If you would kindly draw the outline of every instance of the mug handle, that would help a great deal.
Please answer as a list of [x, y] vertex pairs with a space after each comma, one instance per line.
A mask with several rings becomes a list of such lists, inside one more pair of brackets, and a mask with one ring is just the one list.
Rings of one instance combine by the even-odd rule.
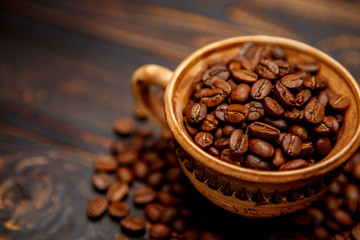
[[163, 99], [159, 99], [159, 98], [150, 87], [155, 86], [159, 88], [164, 91], [170, 80], [173, 74], [173, 72], [167, 68], [159, 65], [154, 64], [150, 64], [139, 67], [132, 75], [131, 84], [132, 92], [136, 102], [150, 120], [157, 124], [164, 129], [168, 128], [168, 126], [165, 118], [164, 103]]

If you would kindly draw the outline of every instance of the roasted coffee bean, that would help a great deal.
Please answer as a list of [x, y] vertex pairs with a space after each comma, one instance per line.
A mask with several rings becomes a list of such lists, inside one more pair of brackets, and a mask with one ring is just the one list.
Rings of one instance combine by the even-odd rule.
[[[195, 99], [199, 100], [205, 93], [211, 90], [210, 88], [200, 88], [202, 89], [198, 89], [194, 94]], [[194, 102], [189, 102], [189, 105], [193, 103]]]
[[326, 155], [330, 153], [331, 149], [332, 149], [330, 139], [326, 137], [322, 137], [317, 140], [315, 145], [316, 151], [318, 154], [322, 155]]
[[225, 118], [228, 122], [233, 123], [241, 123], [247, 120], [247, 118], [249, 114], [249, 110], [246, 106], [239, 104], [232, 104], [228, 106], [228, 107], [225, 114]]
[[296, 104], [295, 102], [296, 107], [302, 107], [310, 100], [311, 96], [311, 91], [308, 89], [302, 89], [304, 90], [300, 90], [297, 94], [295, 98], [296, 100], [295, 99]]
[[290, 73], [291, 67], [289, 63], [281, 59], [276, 59], [278, 60], [274, 60], [274, 61], [278, 67], [279, 69], [278, 77], [282, 77]]
[[134, 179], [134, 174], [132, 170], [128, 167], [121, 167], [117, 169], [116, 173], [117, 179], [121, 182], [131, 183]]
[[287, 130], [288, 128], [288, 124], [284, 120], [280, 118], [278, 119], [274, 119], [267, 117], [265, 117], [264, 120], [264, 122], [277, 128], [281, 130]]
[[272, 80], [277, 78], [279, 72], [279, 68], [277, 64], [274, 62], [270, 60], [266, 59], [261, 59], [256, 67], [256, 71], [258, 75], [264, 78]]
[[124, 235], [117, 233], [115, 235], [115, 239], [113, 240], [130, 240], [132, 239]]
[[223, 149], [228, 147], [229, 145], [229, 138], [220, 138], [214, 141], [214, 146], [218, 149]]
[[290, 108], [294, 106], [295, 104], [295, 98], [291, 91], [287, 88], [279, 81], [277, 81], [274, 86], [273, 92], [274, 90], [275, 99], [279, 101], [284, 107]]
[[250, 70], [244, 69], [230, 69], [232, 75], [234, 80], [241, 83], [246, 83], [251, 84], [255, 82], [258, 78], [258, 75], [254, 72]]
[[247, 133], [244, 133], [241, 129], [237, 129], [233, 131], [229, 139], [229, 147], [231, 155], [236, 159], [240, 158], [247, 150], [248, 148], [249, 141]]
[[218, 121], [215, 117], [215, 116], [211, 114], [207, 114], [205, 118], [201, 124], [200, 124], [199, 128], [204, 131], [210, 132], [215, 130], [218, 126]]
[[289, 132], [298, 136], [299, 136], [302, 141], [306, 141], [308, 138], [308, 134], [305, 128], [298, 125], [292, 125], [294, 126], [290, 126], [289, 131]]
[[109, 187], [106, 193], [107, 199], [111, 202], [116, 202], [120, 201], [128, 194], [129, 190], [129, 186], [127, 183], [116, 181]]
[[347, 109], [349, 107], [350, 103], [350, 99], [344, 95], [338, 94], [329, 99], [329, 105], [336, 111], [343, 111]]
[[289, 170], [297, 169], [302, 168], [308, 167], [308, 163], [305, 160], [301, 159], [297, 159], [290, 161], [286, 163], [285, 163], [279, 167], [279, 169], [280, 171]]
[[205, 231], [201, 232], [200, 236], [200, 240], [222, 240], [220, 236], [218, 234], [208, 231]]
[[252, 101], [244, 105], [245, 106], [249, 109], [248, 121], [255, 121], [259, 120], [264, 116], [265, 112], [263, 105], [260, 102]]
[[313, 229], [313, 234], [315, 235], [316, 239], [321, 240], [325, 240], [329, 239], [330, 235], [327, 229], [324, 227], [320, 225], [316, 225]]
[[274, 117], [278, 117], [283, 115], [284, 111], [284, 110], [280, 104], [274, 99], [270, 97], [265, 97], [264, 101], [263, 102], [265, 111], [271, 116]]
[[157, 194], [157, 198], [159, 202], [167, 206], [170, 205], [175, 205], [180, 203], [181, 201], [172, 194], [168, 192], [164, 191], [159, 191]]
[[191, 228], [189, 229], [184, 232], [184, 236], [185, 240], [199, 240], [200, 238], [200, 231], [198, 229], [194, 228]]
[[270, 168], [269, 163], [265, 161], [264, 161], [260, 158], [251, 154], [248, 154], [246, 157], [244, 164], [246, 167], [254, 169], [265, 170], [269, 170]]
[[102, 197], [96, 197], [91, 201], [89, 202], [86, 209], [87, 215], [91, 218], [96, 218], [100, 216], [107, 210], [108, 206], [108, 202], [106, 198]]
[[249, 125], [249, 127], [250, 133], [255, 136], [262, 139], [269, 140], [275, 140], [279, 137], [280, 131], [280, 130], [272, 126], [265, 123], [259, 122], [254, 122]]
[[312, 155], [312, 154], [314, 151], [314, 146], [312, 142], [303, 142], [301, 147], [301, 151], [299, 156]]
[[324, 91], [319, 92], [318, 96], [320, 103], [326, 107], [328, 103], [329, 98], [328, 96], [328, 92], [326, 90], [322, 90]]
[[276, 139], [276, 143], [279, 145], [281, 145], [284, 138], [287, 133], [286, 132], [282, 132], [281, 134], [280, 132], [278, 139]]
[[185, 122], [185, 127], [190, 136], [193, 138], [199, 130], [197, 127], [190, 125], [186, 119], [185, 118], [184, 124]]
[[179, 211], [177, 207], [173, 206], [166, 206], [162, 212], [160, 219], [161, 222], [166, 224], [172, 222], [178, 215]]
[[[335, 125], [335, 131], [338, 127], [338, 121], [337, 123], [336, 119], [331, 116], [329, 117], [325, 116], [322, 122], [314, 128], [311, 130], [314, 132], [318, 135], [323, 136], [329, 135], [332, 131], [333, 127], [333, 123], [336, 122]], [[334, 119], [335, 119], [335, 121], [333, 121]]]
[[227, 125], [223, 127], [222, 131], [222, 135], [225, 137], [230, 137], [230, 136], [236, 128], [234, 126], [230, 125]]
[[265, 158], [270, 158], [274, 156], [274, 147], [269, 143], [260, 139], [250, 139], [248, 146], [249, 151], [257, 155], [258, 156]]
[[127, 141], [121, 140], [117, 140], [112, 142], [110, 148], [111, 148], [111, 152], [114, 154], [122, 153], [128, 150], [129, 148], [127, 143], [125, 142]]
[[354, 184], [347, 184], [344, 189], [343, 192], [344, 192], [343, 197], [344, 201], [344, 205], [347, 211], [351, 214], [355, 214], [356, 210], [357, 211], [360, 198], [360, 192], [358, 187]]
[[185, 113], [187, 122], [191, 124], [198, 124], [204, 121], [207, 114], [207, 108], [205, 104], [199, 103], [193, 103], [189, 105], [187, 105]]
[[224, 103], [216, 107], [214, 114], [217, 119], [223, 122], [225, 122], [226, 121], [225, 116], [226, 111], [228, 106], [228, 104]]
[[108, 209], [108, 212], [110, 216], [117, 218], [122, 218], [128, 216], [130, 209], [129, 205], [125, 202], [114, 202], [112, 203], [111, 203]]
[[237, 86], [237, 84], [233, 79], [228, 79], [227, 82], [227, 84], [228, 82], [232, 90]]
[[144, 209], [146, 218], [151, 222], [159, 222], [163, 211], [164, 211], [165, 207], [161, 204], [157, 203], [150, 203], [146, 205]]
[[124, 230], [134, 233], [142, 232], [145, 228], [145, 221], [141, 218], [133, 216], [127, 216], [120, 221], [120, 224]]
[[213, 139], [215, 139], [215, 140], [223, 137], [223, 129], [220, 127], [218, 127], [215, 131], [213, 135]]
[[111, 178], [109, 174], [105, 173], [97, 173], [93, 175], [91, 179], [92, 184], [96, 189], [100, 191], [104, 191], [110, 186]]
[[134, 163], [137, 159], [138, 158], [138, 154], [137, 150], [129, 150], [125, 152], [117, 154], [117, 159], [118, 163], [125, 165], [129, 165]]
[[213, 137], [210, 133], [206, 132], [199, 132], [195, 135], [194, 140], [195, 144], [202, 149], [206, 149], [210, 147], [212, 145], [213, 141]]
[[222, 150], [220, 154], [220, 159], [227, 162], [233, 162], [233, 158], [231, 154], [231, 152], [229, 148], [226, 148]]
[[225, 96], [222, 90], [220, 89], [213, 89], [211, 90], [206, 92], [200, 95], [200, 99], [199, 102], [204, 104], [208, 107], [214, 107], [220, 104], [225, 100]]
[[352, 238], [356, 240], [360, 240], [360, 223], [356, 223], [358, 224], [354, 224], [356, 225], [352, 228], [351, 233]]
[[259, 100], [263, 99], [270, 94], [270, 93], [272, 89], [272, 85], [270, 81], [266, 79], [259, 79], [261, 80], [257, 80], [252, 86], [250, 92], [251, 97], [257, 100]]
[[286, 55], [283, 49], [284, 48], [282, 48], [279, 46], [272, 46], [271, 49], [271, 56], [275, 59], [285, 59], [286, 57]]
[[150, 169], [149, 168], [147, 164], [143, 161], [137, 161], [133, 166], [133, 170], [134, 176], [138, 179], [145, 179], [148, 174]]
[[257, 47], [256, 46], [255, 44], [250, 42], [247, 42], [243, 44], [238, 54], [238, 56], [237, 58], [241, 60], [242, 59], [247, 58], [251, 58], [253, 57]]
[[172, 226], [173, 230], [177, 231], [175, 232], [181, 233], [185, 231], [186, 229], [186, 222], [184, 218], [179, 218], [175, 220], [174, 219]]
[[325, 107], [322, 105], [317, 97], [315, 97], [310, 100], [310, 101], [306, 106], [304, 112], [304, 117], [307, 123], [311, 125], [316, 125], [322, 122], [325, 114]]
[[285, 111], [284, 114], [284, 118], [289, 121], [292, 122], [300, 122], [302, 120], [301, 117], [301, 111], [297, 110], [296, 108], [292, 108], [291, 111]]
[[212, 88], [217, 89], [219, 89], [223, 91], [223, 95], [226, 96], [227, 96], [231, 93], [232, 89], [229, 83], [225, 81], [220, 79], [216, 79], [213, 83]]
[[154, 238], [155, 239], [166, 239], [170, 236], [171, 230], [167, 225], [161, 223], [157, 223], [157, 224], [152, 225], [149, 230], [150, 237]]
[[255, 71], [255, 67], [257, 66], [258, 62], [258, 60], [256, 59], [250, 58], [252, 59], [248, 58], [246, 58], [241, 60], [241, 64], [242, 68], [250, 71]]
[[154, 171], [149, 174], [146, 180], [146, 183], [151, 186], [154, 187], [158, 187], [163, 183], [164, 179], [164, 175], [162, 171]]
[[231, 93], [230, 98], [231, 103], [242, 103], [246, 102], [249, 96], [250, 92], [250, 86], [248, 85], [249, 84], [241, 83], [234, 88]]
[[156, 195], [156, 193], [154, 189], [153, 188], [144, 186], [134, 190], [132, 193], [132, 197], [134, 202], [137, 204], [146, 204], [151, 202], [155, 199]]
[[320, 64], [317, 62], [300, 62], [296, 64], [296, 68], [299, 70], [307, 72], [311, 72], [312, 73], [317, 72], [320, 68]]
[[327, 80], [325, 77], [316, 75], [316, 76], [307, 75], [304, 79], [303, 86], [311, 90], [319, 90], [324, 89], [327, 85]]
[[115, 132], [121, 135], [128, 135], [134, 132], [135, 128], [135, 124], [133, 120], [127, 117], [122, 117], [120, 118], [115, 120], [113, 126]]
[[180, 167], [176, 166], [174, 166], [170, 168], [166, 171], [165, 176], [165, 177], [169, 182], [173, 182], [178, 181], [184, 176], [182, 171]]
[[302, 146], [302, 142], [299, 136], [295, 135], [296, 134], [287, 133], [284, 137], [281, 144], [282, 149], [285, 155], [289, 156], [290, 157], [295, 157], [299, 155], [301, 151]]
[[276, 168], [277, 169], [286, 162], [286, 158], [283, 156], [281, 148], [277, 148], [274, 153], [274, 157], [272, 161], [272, 166]]
[[202, 79], [204, 85], [208, 86], [212, 86], [215, 80], [219, 79], [223, 80], [227, 80], [230, 76], [230, 74], [226, 67], [221, 65], [214, 65], [203, 74]]
[[99, 155], [95, 157], [94, 162], [94, 169], [98, 171], [110, 172], [114, 172], [117, 168], [118, 167], [118, 163], [114, 157], [106, 155]]
[[349, 213], [344, 210], [340, 209], [337, 209], [332, 212], [332, 216], [334, 220], [344, 226], [349, 227], [353, 225], [354, 223], [353, 219], [352, 218]]
[[291, 89], [297, 89], [301, 87], [303, 83], [302, 74], [298, 73], [292, 73], [294, 74], [289, 74], [284, 76], [281, 78], [281, 82], [286, 88]]
[[216, 157], [218, 157], [219, 159], [220, 155], [220, 151], [216, 148], [214, 147], [210, 147], [207, 151], [207, 153], [208, 153], [213, 156]]

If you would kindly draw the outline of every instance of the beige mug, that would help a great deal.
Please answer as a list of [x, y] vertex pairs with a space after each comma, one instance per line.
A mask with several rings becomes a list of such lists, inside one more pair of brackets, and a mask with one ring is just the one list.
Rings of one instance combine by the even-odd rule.
[[[223, 40], [204, 46], [191, 54], [180, 63], [174, 72], [164, 67], [157, 65], [146, 65], [141, 67], [134, 72], [132, 80], [132, 91], [137, 102], [151, 120], [162, 127], [170, 129], [177, 143], [175, 148], [180, 166], [194, 187], [203, 195], [215, 204], [227, 210], [249, 218], [260, 218], [277, 216], [293, 212], [305, 207], [321, 197], [326, 191], [328, 187], [340, 174], [346, 161], [356, 150], [360, 143], [360, 92], [358, 84], [348, 71], [336, 61], [321, 51], [303, 43], [289, 39], [267, 36], [242, 36]], [[290, 58], [294, 57], [306, 60], [315, 60], [321, 63], [321, 74], [328, 78], [330, 88], [349, 97], [352, 103], [346, 112], [337, 142], [330, 153], [321, 161], [310, 167], [300, 169], [284, 171], [267, 171], [257, 170], [240, 167], [213, 157], [196, 146], [186, 130], [183, 119], [183, 110], [191, 96], [193, 80], [197, 73], [204, 69], [208, 62], [217, 59], [222, 59], [237, 55], [241, 45], [246, 42], [251, 42], [261, 45], [276, 45], [282, 47]], [[164, 101], [160, 101], [151, 90], [152, 84], [165, 90]]]

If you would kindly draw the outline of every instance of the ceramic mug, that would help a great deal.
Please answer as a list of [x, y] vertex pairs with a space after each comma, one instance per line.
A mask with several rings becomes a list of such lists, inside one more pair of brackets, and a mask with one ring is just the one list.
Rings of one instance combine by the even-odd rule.
[[[289, 39], [267, 36], [242, 36], [223, 40], [204, 46], [191, 54], [180, 63], [174, 72], [164, 67], [157, 65], [145, 65], [135, 71], [132, 78], [132, 91], [137, 102], [151, 120], [161, 126], [170, 129], [177, 143], [175, 148], [180, 166], [195, 188], [208, 199], [217, 205], [227, 210], [249, 218], [260, 218], [277, 216], [293, 212], [303, 208], [320, 198], [324, 194], [328, 187], [340, 174], [346, 161], [356, 150], [360, 143], [360, 92], [358, 84], [348, 71], [336, 61], [321, 51], [303, 43]], [[300, 169], [284, 171], [266, 171], [251, 169], [233, 165], [210, 155], [196, 146], [186, 130], [183, 119], [183, 110], [189, 101], [193, 88], [193, 78], [202, 70], [206, 69], [207, 63], [216, 59], [225, 59], [231, 56], [236, 56], [242, 44], [248, 42], [262, 45], [276, 45], [282, 47], [289, 57], [295, 57], [303, 60], [318, 61], [321, 65], [321, 74], [328, 78], [329, 88], [350, 98], [351, 102], [350, 106], [346, 112], [337, 142], [330, 153], [323, 159], [312, 166]], [[154, 85], [165, 90], [164, 100], [160, 101], [153, 93], [150, 87]]]

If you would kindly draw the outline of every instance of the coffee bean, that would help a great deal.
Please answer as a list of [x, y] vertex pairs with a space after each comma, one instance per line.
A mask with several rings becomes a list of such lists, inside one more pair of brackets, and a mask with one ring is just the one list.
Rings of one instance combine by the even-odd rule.
[[279, 169], [280, 171], [289, 170], [304, 168], [308, 166], [308, 164], [305, 160], [301, 159], [296, 159], [291, 161], [290, 161], [286, 163], [285, 163], [279, 167]]
[[137, 159], [138, 158], [138, 154], [137, 150], [128, 150], [128, 151], [121, 153], [117, 154], [117, 159], [118, 163], [125, 165], [129, 165], [134, 163]]
[[223, 122], [225, 122], [226, 121], [225, 116], [226, 111], [228, 106], [228, 104], [224, 103], [216, 107], [214, 114], [217, 119]]
[[283, 156], [281, 148], [277, 148], [274, 153], [274, 157], [272, 161], [272, 166], [276, 168], [277, 169], [286, 162], [286, 158]]
[[223, 91], [223, 95], [226, 96], [227, 96], [231, 93], [232, 89], [229, 83], [225, 81], [220, 79], [216, 79], [213, 84], [212, 87], [214, 89], [219, 89]]
[[141, 218], [133, 216], [127, 216], [120, 221], [120, 224], [124, 230], [134, 233], [142, 232], [145, 228], [145, 221]]
[[133, 190], [132, 195], [133, 201], [137, 204], [146, 204], [151, 202], [155, 199], [156, 195], [156, 193], [153, 188], [144, 186], [146, 187], [141, 187], [137, 189]]
[[186, 107], [186, 111], [185, 111], [187, 122], [191, 124], [198, 124], [205, 120], [205, 118], [207, 114], [207, 108], [205, 104], [199, 103], [194, 103], [190, 104]]
[[191, 126], [185, 118], [185, 126], [187, 131], [191, 137], [194, 137], [199, 130], [198, 129], [198, 128]]
[[324, 227], [320, 225], [318, 225], [313, 228], [313, 232], [316, 238], [316, 239], [321, 240], [325, 240], [329, 239], [330, 234], [329, 234], [328, 230]]
[[301, 87], [303, 83], [302, 74], [296, 73], [292, 73], [294, 74], [289, 74], [284, 76], [281, 78], [281, 82], [286, 88], [291, 89], [297, 89]]
[[267, 117], [265, 117], [264, 120], [264, 122], [277, 128], [281, 130], [287, 130], [288, 128], [288, 124], [284, 120], [280, 118], [278, 119], [274, 119]]
[[285, 132], [281, 132], [279, 135], [278, 139], [276, 139], [276, 143], [279, 145], [281, 145], [284, 138], [287, 133]]
[[344, 95], [338, 94], [329, 99], [329, 105], [336, 111], [343, 111], [347, 109], [349, 107], [350, 103], [350, 99]]
[[271, 80], [276, 79], [279, 72], [279, 68], [277, 64], [274, 62], [270, 60], [266, 59], [261, 59], [256, 67], [256, 71], [258, 75], [264, 78], [270, 79]]
[[178, 181], [184, 176], [182, 171], [180, 167], [176, 166], [170, 168], [166, 171], [165, 175], [166, 179], [170, 182], [173, 182]]
[[[233, 162], [233, 158], [231, 154], [231, 152], [229, 148], [226, 148], [222, 150], [220, 154], [220, 159], [227, 162]], [[240, 156], [239, 160], [241, 158]]]
[[[314, 128], [311, 130], [314, 132], [318, 135], [323, 136], [329, 135], [332, 131], [333, 127], [333, 120], [335, 119], [335, 121], [338, 127], [338, 124], [335, 118], [334, 119], [333, 119], [329, 117], [325, 116], [322, 122]], [[335, 128], [337, 129], [336, 125]]]
[[249, 125], [249, 129], [251, 134], [262, 139], [269, 140], [275, 140], [279, 137], [280, 131], [280, 130], [272, 126], [265, 123], [259, 122], [254, 122]]
[[106, 190], [110, 185], [111, 179], [110, 175], [106, 173], [97, 173], [93, 175], [91, 179], [92, 184], [97, 190], [102, 191]]
[[199, 102], [204, 104], [208, 107], [214, 107], [220, 104], [225, 100], [225, 96], [223, 91], [220, 89], [216, 89], [218, 88], [207, 91], [199, 96], [200, 98]]
[[278, 66], [279, 70], [278, 77], [282, 77], [290, 73], [291, 67], [289, 63], [281, 59], [277, 59], [275, 60], [274, 61], [277, 66]]
[[213, 135], [213, 139], [215, 139], [215, 140], [223, 137], [223, 129], [220, 127], [218, 127], [215, 131]]
[[296, 107], [302, 107], [310, 100], [311, 96], [311, 91], [308, 89], [302, 89], [304, 90], [300, 90], [296, 95], [295, 100], [296, 104], [295, 102]]
[[255, 72], [255, 67], [256, 67], [259, 61], [256, 59], [250, 58], [252, 59], [248, 58], [246, 58], [241, 60], [241, 64], [242, 68], [253, 72], [254, 70]]
[[257, 48], [255, 44], [250, 42], [247, 42], [243, 44], [238, 54], [238, 56], [237, 58], [241, 60], [241, 59], [248, 58], [252, 58]]
[[269, 170], [270, 168], [269, 163], [265, 161], [264, 161], [260, 158], [251, 154], [248, 154], [246, 157], [244, 164], [246, 167], [254, 169], [265, 170]]
[[271, 54], [274, 59], [285, 59], [286, 57], [286, 55], [283, 49], [284, 48], [282, 48], [279, 46], [272, 46], [271, 49]]
[[330, 139], [326, 137], [322, 137], [317, 140], [315, 146], [317, 153], [321, 155], [326, 155], [330, 153], [331, 149], [332, 149]]
[[280, 104], [274, 99], [270, 97], [265, 97], [264, 101], [263, 102], [266, 113], [273, 117], [278, 117], [283, 115], [284, 111], [284, 110]]
[[228, 147], [229, 145], [229, 138], [220, 138], [216, 140], [215, 139], [214, 146], [218, 149], [223, 149]]
[[133, 120], [127, 117], [122, 117], [120, 118], [115, 120], [113, 126], [115, 132], [121, 135], [128, 135], [134, 132], [135, 128], [135, 124]]
[[117, 202], [122, 200], [127, 194], [129, 190], [129, 186], [127, 183], [116, 181], [109, 187], [106, 193], [107, 199], [111, 202]]
[[268, 96], [272, 89], [272, 85], [270, 81], [266, 79], [262, 79], [258, 80], [252, 85], [250, 93], [253, 99], [259, 100], [263, 99], [267, 96]]
[[175, 205], [180, 203], [181, 202], [180, 199], [176, 198], [175, 196], [168, 192], [164, 191], [159, 191], [157, 194], [157, 198], [159, 201], [161, 203], [167, 206], [170, 205]]
[[306, 106], [304, 112], [304, 117], [307, 123], [311, 125], [316, 125], [322, 122], [323, 119], [325, 114], [325, 108], [320, 102], [318, 98], [315, 97], [310, 100], [310, 101]]
[[360, 240], [360, 223], [356, 223], [358, 224], [354, 224], [356, 225], [352, 228], [351, 233], [352, 238], [356, 240]]
[[269, 143], [260, 139], [250, 139], [248, 147], [249, 151], [257, 155], [258, 156], [265, 158], [270, 158], [274, 156], [274, 147]]
[[210, 147], [212, 145], [213, 141], [213, 137], [210, 133], [206, 132], [199, 132], [195, 135], [194, 140], [195, 144], [202, 149], [206, 149]]
[[115, 239], [113, 240], [130, 240], [132, 239], [124, 235], [117, 233], [115, 235]]
[[343, 192], [344, 192], [343, 197], [344, 201], [344, 205], [347, 211], [351, 214], [355, 214], [358, 208], [358, 204], [360, 199], [360, 192], [358, 187], [354, 184], [347, 184], [344, 189]]
[[89, 202], [86, 209], [87, 215], [91, 218], [96, 218], [100, 216], [107, 210], [108, 206], [108, 202], [106, 198], [102, 197], [96, 197], [91, 201]]
[[229, 139], [229, 147], [231, 155], [236, 159], [240, 158], [247, 150], [248, 148], [248, 135], [245, 133], [240, 129], [237, 129], [233, 131]]
[[129, 205], [125, 202], [114, 202], [112, 203], [111, 203], [108, 209], [108, 212], [110, 216], [117, 218], [122, 218], [128, 216], [130, 209]]
[[252, 84], [253, 83], [258, 79], [258, 75], [254, 72], [250, 70], [244, 69], [230, 69], [232, 75], [234, 80], [238, 81], [236, 82]]
[[232, 133], [236, 128], [234, 126], [230, 125], [227, 125], [223, 127], [222, 132], [223, 136], [226, 137], [230, 137], [230, 136]]
[[175, 230], [177, 232], [181, 233], [185, 231], [186, 229], [186, 222], [184, 218], [179, 218], [175, 220], [174, 219], [172, 226], [173, 230]]
[[285, 107], [290, 108], [294, 106], [295, 104], [295, 98], [294, 96], [289, 89], [284, 86], [280, 81], [277, 81], [274, 86], [274, 91], [275, 99], [276, 99]]
[[154, 187], [158, 187], [163, 184], [164, 179], [164, 175], [162, 171], [154, 171], [149, 174], [146, 180], [146, 183], [151, 186]]
[[169, 227], [164, 224], [159, 223], [152, 225], [149, 230], [150, 237], [154, 238], [155, 239], [167, 239], [170, 235], [171, 231], [170, 227]]
[[291, 111], [285, 111], [284, 114], [284, 118], [289, 121], [292, 122], [300, 122], [302, 120], [301, 117], [301, 111], [300, 111], [297, 109], [296, 108], [292, 108]]
[[241, 83], [234, 88], [231, 93], [230, 98], [231, 103], [242, 103], [246, 102], [249, 96], [250, 92], [250, 86], [248, 85], [249, 84]]
[[302, 141], [306, 141], [308, 137], [308, 134], [305, 128], [298, 125], [294, 125], [289, 128], [289, 132], [298, 136], [299, 136]]
[[220, 151], [218, 149], [214, 147], [210, 147], [207, 151], [207, 153], [208, 153], [213, 156], [219, 158], [220, 158]]
[[134, 179], [134, 174], [132, 170], [128, 167], [121, 167], [117, 169], [116, 173], [117, 179], [121, 182], [131, 183]]
[[255, 121], [259, 120], [264, 116], [265, 112], [263, 105], [260, 102], [252, 101], [244, 105], [245, 106], [249, 109], [249, 113], [248, 118], [249, 121]]
[[149, 168], [147, 164], [143, 161], [137, 161], [133, 166], [133, 172], [135, 177], [139, 179], [145, 179], [149, 172]]
[[281, 144], [282, 149], [285, 155], [289, 156], [290, 157], [295, 157], [299, 155], [301, 151], [302, 146], [302, 142], [300, 138], [296, 135], [289, 133], [287, 133], [284, 137]]
[[159, 222], [161, 217], [161, 215], [165, 208], [162, 204], [156, 203], [150, 203], [146, 205], [144, 209], [146, 218], [151, 222]]
[[171, 222], [178, 216], [179, 210], [174, 206], [166, 206], [162, 212], [160, 219], [161, 222], [167, 224]]
[[199, 128], [204, 131], [210, 132], [214, 130], [218, 127], [218, 121], [215, 117], [215, 116], [211, 114], [207, 114], [205, 118], [201, 124], [200, 124]]
[[332, 212], [332, 216], [335, 221], [344, 226], [348, 227], [352, 226], [354, 222], [352, 218], [349, 214], [349, 213], [344, 210], [340, 209], [337, 209]]
[[301, 151], [299, 156], [312, 155], [312, 154], [314, 150], [314, 146], [312, 142], [303, 142], [301, 147]]
[[230, 74], [226, 67], [221, 65], [215, 65], [209, 69], [203, 74], [202, 79], [204, 85], [208, 86], [212, 86], [215, 80], [219, 79], [223, 80], [227, 80], [229, 78]]
[[326, 90], [322, 90], [324, 91], [319, 92], [318, 96], [320, 103], [326, 107], [328, 103], [328, 98], [329, 100], [328, 94]]
[[317, 72], [320, 68], [320, 64], [317, 62], [300, 62], [296, 64], [296, 68], [299, 70], [307, 72], [311, 72], [312, 73]]
[[94, 169], [98, 171], [110, 172], [114, 172], [117, 168], [118, 167], [118, 163], [114, 157], [106, 155], [99, 155], [95, 157], [94, 162]]
[[200, 238], [200, 231], [198, 229], [194, 228], [191, 228], [189, 229], [184, 232], [184, 236], [186, 240], [199, 240]]
[[200, 236], [200, 240], [221, 240], [222, 238], [218, 235], [212, 232], [206, 231], [202, 232], [201, 232]]
[[249, 114], [249, 110], [246, 106], [239, 104], [232, 104], [228, 106], [228, 107], [225, 114], [225, 118], [228, 122], [233, 123], [241, 123], [247, 120], [247, 118]]

